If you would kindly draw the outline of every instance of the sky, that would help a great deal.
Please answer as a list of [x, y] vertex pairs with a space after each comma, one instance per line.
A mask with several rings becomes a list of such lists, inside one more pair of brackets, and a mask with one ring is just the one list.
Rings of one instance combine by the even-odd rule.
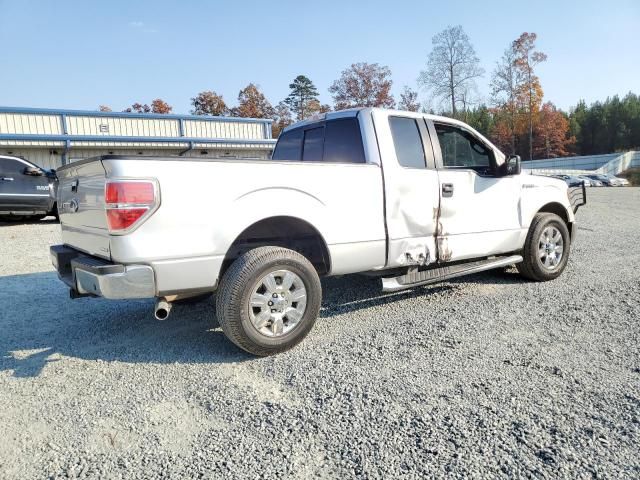
[[232, 106], [236, 101], [239, 90], [251, 82], [256, 83], [274, 105], [288, 95], [288, 85], [299, 73], [308, 76], [317, 85], [322, 103], [332, 103], [327, 88], [351, 63], [370, 62], [388, 66], [392, 70], [393, 92], [397, 99], [404, 85], [420, 91], [420, 101], [428, 101], [429, 93], [418, 89], [417, 78], [425, 67], [433, 36], [450, 25], [463, 25], [486, 72], [478, 82], [478, 95], [488, 101], [490, 73], [507, 46], [524, 31], [538, 34], [537, 48], [549, 57], [537, 70], [547, 100], [566, 110], [582, 98], [589, 103], [633, 91], [640, 94], [640, 0], [557, 0], [515, 1], [323, 0], [319, 2], [288, 1], [176, 0], [97, 0], [0, 0], [0, 106], [11, 106], [96, 110], [100, 104], [120, 111], [135, 102], [148, 103], [159, 96], [173, 106], [175, 113], [189, 113], [191, 97], [204, 90], [215, 90]]

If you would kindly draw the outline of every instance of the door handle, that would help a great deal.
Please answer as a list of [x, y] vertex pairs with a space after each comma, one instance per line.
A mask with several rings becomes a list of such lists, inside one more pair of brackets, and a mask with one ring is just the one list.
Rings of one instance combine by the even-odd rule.
[[442, 196], [445, 197], [453, 197], [454, 187], [452, 183], [443, 183], [442, 186]]
[[10, 177], [2, 177], [1, 180], [4, 181], [14, 181], [14, 178]]

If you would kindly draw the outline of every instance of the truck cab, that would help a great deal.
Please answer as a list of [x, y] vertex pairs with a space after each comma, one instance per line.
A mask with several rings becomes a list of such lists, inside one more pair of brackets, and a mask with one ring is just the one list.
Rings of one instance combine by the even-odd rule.
[[9, 221], [21, 220], [26, 218], [39, 219], [47, 215], [56, 215], [56, 207], [55, 209], [57, 179], [54, 171], [45, 170], [22, 158], [4, 155], [0, 155], [0, 220]]

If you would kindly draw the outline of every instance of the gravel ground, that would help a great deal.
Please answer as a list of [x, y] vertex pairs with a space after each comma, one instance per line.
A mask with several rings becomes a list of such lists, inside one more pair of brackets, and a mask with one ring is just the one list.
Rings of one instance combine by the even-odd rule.
[[322, 314], [310, 336], [293, 351], [266, 359], [251, 358], [227, 342], [213, 320], [213, 301], [191, 306], [176, 306], [168, 322], [156, 322], [152, 315], [152, 301], [117, 302], [93, 299], [69, 300], [67, 290], [57, 279], [49, 263], [47, 246], [59, 241], [58, 224], [49, 223], [0, 226], [0, 478], [313, 478], [423, 478], [427, 477], [634, 478], [640, 477], [640, 188], [589, 190], [589, 204], [579, 211], [580, 231], [566, 273], [556, 281], [543, 284], [522, 282], [513, 271], [485, 273], [435, 286], [392, 295], [381, 295], [377, 281], [359, 277], [327, 278]]

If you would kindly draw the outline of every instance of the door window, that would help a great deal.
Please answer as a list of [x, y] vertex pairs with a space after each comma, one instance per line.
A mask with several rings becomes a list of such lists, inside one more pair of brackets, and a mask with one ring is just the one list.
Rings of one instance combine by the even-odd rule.
[[19, 161], [12, 159], [4, 158], [0, 158], [0, 173], [9, 174], [21, 174], [24, 170], [26, 166], [25, 164]]
[[426, 168], [426, 163], [424, 150], [418, 126], [415, 119], [404, 117], [389, 117], [389, 121], [397, 159], [400, 165], [409, 168], [418, 168], [422, 169]]
[[434, 124], [440, 145], [442, 156], [443, 167], [448, 168], [470, 168], [475, 170], [484, 171], [491, 170], [493, 154], [491, 150], [470, 133], [462, 129], [450, 125], [438, 124]]

